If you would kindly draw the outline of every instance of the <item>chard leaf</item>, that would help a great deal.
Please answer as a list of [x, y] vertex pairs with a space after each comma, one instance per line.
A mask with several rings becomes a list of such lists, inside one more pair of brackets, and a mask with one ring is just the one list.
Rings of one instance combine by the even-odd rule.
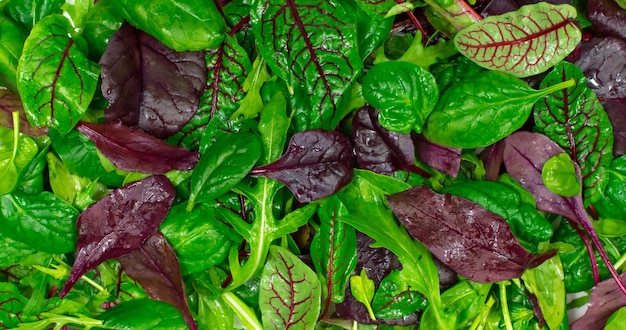
[[121, 119], [127, 126], [136, 126], [157, 137], [162, 138], [173, 135], [191, 120], [198, 108], [199, 101], [206, 84], [207, 70], [203, 52], [177, 52], [165, 46], [152, 36], [125, 23], [110, 40], [106, 50], [99, 63], [102, 67], [102, 93], [111, 105], [105, 110], [107, 122]]
[[168, 144], [163, 141], [141, 131], [124, 126], [120, 121], [102, 124], [95, 124], [81, 121], [77, 126], [77, 130], [90, 138], [102, 154], [118, 168], [127, 171], [135, 171], [153, 174], [163, 174], [174, 169], [181, 170], [191, 170], [198, 161], [198, 153], [189, 151], [181, 147], [175, 147]]
[[571, 79], [575, 80], [575, 85], [568, 88], [546, 95], [542, 102], [538, 102], [535, 107], [534, 114], [537, 131], [549, 137], [568, 153], [581, 169], [584, 201], [588, 204], [599, 199], [606, 183], [605, 167], [608, 167], [612, 159], [613, 143], [613, 134], [611, 124], [608, 117], [594, 92], [587, 85], [587, 80], [581, 70], [574, 65], [566, 62], [561, 62], [541, 82], [541, 88], [549, 87]]
[[[157, 0], [148, 2], [135, 0], [122, 0], [115, 3], [121, 15], [131, 24], [141, 30], [155, 37], [162, 43], [178, 52], [191, 51], [198, 51], [217, 47], [222, 40], [225, 23], [214, 1], [190, 0]], [[154, 13], [161, 13], [161, 15], [154, 15]]]
[[183, 330], [188, 329], [180, 314], [174, 307], [167, 303], [155, 300], [144, 298], [140, 298], [123, 302], [104, 312], [98, 316], [98, 319], [103, 320], [103, 325], [111, 329], [121, 330], [130, 329], [143, 329], [176, 330]]
[[6, 89], [0, 87], [0, 126], [1, 126], [13, 129], [14, 125], [12, 112], [19, 112], [19, 131], [23, 134], [35, 137], [42, 136], [47, 134], [47, 129], [45, 128], [31, 126], [27, 119], [21, 100], [18, 95]]
[[220, 142], [213, 145], [206, 149], [203, 153], [198, 164], [191, 175], [190, 196], [187, 205], [187, 211], [191, 211], [196, 202], [211, 202], [234, 187], [246, 177], [261, 155], [261, 145], [258, 138], [253, 134], [245, 132], [239, 132], [227, 136], [221, 139]]
[[414, 130], [420, 134], [427, 117], [437, 104], [439, 93], [435, 79], [430, 73], [418, 65], [406, 62], [383, 62], [372, 67], [363, 80], [363, 94], [368, 103], [380, 111], [379, 118], [380, 124], [388, 130], [407, 134]]
[[331, 196], [318, 210], [318, 215], [320, 219], [320, 228], [312, 240], [310, 252], [316, 271], [320, 274], [326, 287], [324, 291], [327, 298], [325, 303], [324, 308], [328, 308], [329, 302], [340, 303], [344, 300], [345, 291], [348, 278], [355, 268], [357, 262], [356, 231], [350, 226], [336, 219], [347, 214], [347, 210], [338, 198]]
[[427, 305], [427, 301], [417, 291], [411, 290], [400, 276], [398, 271], [395, 271], [383, 279], [377, 289], [372, 301], [372, 308], [377, 319], [396, 319], [408, 316], [423, 308]]
[[352, 127], [352, 136], [354, 143], [355, 155], [360, 168], [370, 170], [377, 173], [384, 174], [390, 174], [398, 170], [409, 170], [414, 164], [415, 156], [414, 147], [410, 135], [390, 131], [384, 128], [378, 120], [379, 111], [367, 105], [357, 111], [353, 118]]
[[7, 282], [0, 282], [0, 306], [2, 307], [0, 310], [0, 324], [8, 328], [16, 328], [22, 321], [20, 315], [28, 301], [28, 299], [21, 294], [19, 289], [15, 284]]
[[320, 310], [321, 286], [315, 273], [299, 259], [286, 249], [276, 246], [271, 246], [261, 277], [259, 301], [264, 329], [314, 329]]
[[520, 277], [526, 269], [538, 265], [544, 260], [545, 256], [535, 256], [526, 251], [516, 239], [506, 221], [501, 217], [466, 199], [447, 194], [439, 194], [427, 187], [415, 187], [406, 191], [392, 195], [387, 198], [390, 207], [411, 235], [427, 246], [438, 259], [464, 277], [480, 283], [498, 282]]
[[165, 237], [158, 231], [148, 237], [140, 248], [118, 258], [126, 274], [141, 284], [144, 289], [151, 298], [169, 303], [180, 311], [189, 328], [193, 330], [198, 328], [190, 312], [185, 288], [177, 257]]
[[14, 190], [19, 181], [21, 173], [37, 155], [39, 149], [34, 139], [28, 136], [21, 135], [18, 128], [10, 129], [0, 126], [0, 195], [8, 193]]
[[[238, 107], [238, 103], [244, 98], [244, 82], [252, 67], [246, 51], [233, 38], [227, 35], [219, 46], [208, 50], [206, 54], [206, 63], [208, 70], [208, 74], [206, 90], [199, 101], [199, 107], [189, 122], [177, 133], [170, 138], [177, 143], [193, 150], [198, 149], [198, 144], [211, 119], [219, 112], [229, 118], [234, 114]], [[223, 131], [228, 131], [232, 127], [223, 127]]]
[[42, 192], [37, 195], [28, 195], [17, 191], [10, 194], [0, 195], [0, 219], [3, 225], [2, 234], [14, 240], [24, 243], [37, 250], [55, 254], [67, 253], [74, 250], [76, 238], [75, 222], [78, 215], [78, 211], [59, 197], [49, 192]]
[[574, 85], [574, 81], [567, 81], [539, 90], [532, 89], [523, 81], [505, 73], [494, 71], [486, 71], [474, 75], [470, 78], [453, 85], [444, 92], [435, 109], [427, 119], [424, 135], [428, 140], [441, 145], [458, 148], [472, 148], [488, 146], [504, 138], [521, 127], [527, 120], [531, 113], [533, 105], [546, 94]]
[[164, 176], [151, 176], [145, 179], [138, 181], [117, 189], [86, 209], [78, 218], [77, 224], [78, 232], [77, 250], [74, 265], [67, 281], [58, 295], [63, 298], [80, 278], [84, 274], [106, 260], [122, 256], [140, 248], [148, 237], [158, 230], [159, 226], [168, 213], [174, 198], [175, 190], [170, 181]]
[[582, 193], [581, 183], [578, 180], [575, 168], [569, 155], [565, 153], [561, 153], [554, 156], [547, 160], [542, 169], [542, 179], [547, 188], [554, 193], [566, 197], [571, 197]]
[[24, 45], [23, 53], [18, 66], [18, 89], [30, 124], [34, 126], [43, 126], [55, 128], [61, 135], [68, 133], [81, 118], [87, 109], [93, 97], [97, 87], [99, 68], [87, 58], [86, 42], [80, 37], [73, 36], [73, 29], [68, 19], [60, 15], [49, 15], [35, 25]]
[[299, 202], [304, 203], [329, 196], [336, 192], [351, 181], [353, 174], [353, 158], [352, 147], [349, 139], [338, 132], [334, 131], [314, 130], [296, 133], [291, 139], [287, 150], [283, 156], [273, 163], [255, 168], [250, 174], [270, 178], [281, 182], [289, 188]]
[[257, 0], [252, 2], [250, 19], [260, 52], [272, 70], [289, 85], [305, 94], [311, 108], [306, 114], [307, 129], [334, 129], [343, 115], [344, 105], [344, 95], [348, 95], [354, 78], [360, 73], [362, 66], [357, 47], [356, 32], [356, 15], [348, 11], [340, 1], [331, 1], [317, 2], [308, 0], [266, 1]]
[[518, 77], [526, 77], [542, 73], [565, 58], [581, 42], [582, 34], [575, 22], [576, 10], [572, 5], [555, 5], [545, 2], [541, 2], [536, 4], [524, 6], [516, 11], [489, 17], [460, 31], [454, 38], [455, 45], [461, 53], [487, 69], [503, 71]]

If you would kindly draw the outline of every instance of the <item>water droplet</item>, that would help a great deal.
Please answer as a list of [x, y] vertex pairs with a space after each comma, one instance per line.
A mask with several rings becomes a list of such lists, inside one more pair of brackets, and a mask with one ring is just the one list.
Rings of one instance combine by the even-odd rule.
[[598, 89], [602, 86], [602, 82], [599, 78], [598, 76], [599, 74], [599, 70], [595, 69], [592, 69], [588, 74], [588, 80], [589, 86], [593, 89]]

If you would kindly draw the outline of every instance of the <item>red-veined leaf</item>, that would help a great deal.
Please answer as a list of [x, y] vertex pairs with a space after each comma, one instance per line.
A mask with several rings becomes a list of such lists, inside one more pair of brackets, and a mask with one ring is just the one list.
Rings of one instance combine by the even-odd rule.
[[18, 96], [7, 89], [0, 87], [0, 125], [12, 129], [14, 124], [12, 117], [12, 112], [19, 111], [20, 125], [19, 129], [21, 133], [31, 136], [39, 136], [46, 135], [48, 131], [46, 128], [36, 127], [31, 126], [27, 120], [22, 103], [22, 102]]

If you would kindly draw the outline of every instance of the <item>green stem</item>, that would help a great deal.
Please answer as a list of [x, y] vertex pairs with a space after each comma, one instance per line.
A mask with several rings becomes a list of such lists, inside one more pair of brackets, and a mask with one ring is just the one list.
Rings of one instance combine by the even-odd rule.
[[572, 78], [572, 79], [567, 80], [552, 86], [549, 86], [542, 90], [544, 94], [545, 95], [564, 89], [575, 86], [576, 85], [576, 81]]
[[262, 325], [256, 316], [254, 310], [244, 303], [241, 299], [231, 292], [224, 292], [222, 295], [223, 300], [232, 308], [234, 312], [239, 318], [242, 323], [247, 329], [256, 330], [264, 330]]
[[514, 330], [512, 323], [508, 306], [507, 296], [506, 292], [506, 288], [507, 284], [501, 283], [499, 283], [500, 299], [505, 326], [507, 330]]
[[476, 330], [484, 328], [484, 326], [483, 326], [486, 321], [487, 317], [489, 314], [489, 312], [495, 303], [495, 298], [491, 295], [488, 300], [485, 304], [485, 306], [482, 310], [480, 315], [475, 319], [470, 328], [470, 330]]

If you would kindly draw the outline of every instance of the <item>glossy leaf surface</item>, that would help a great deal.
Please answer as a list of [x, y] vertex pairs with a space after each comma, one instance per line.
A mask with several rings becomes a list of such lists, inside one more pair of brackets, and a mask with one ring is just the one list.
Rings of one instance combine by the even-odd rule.
[[267, 177], [280, 181], [292, 191], [299, 202], [303, 203], [329, 196], [336, 192], [351, 181], [353, 174], [352, 164], [353, 160], [352, 148], [350, 140], [337, 131], [330, 131], [314, 130], [296, 133], [291, 139], [287, 150], [283, 156], [273, 163], [255, 168], [251, 173], [253, 175]]
[[[181, 330], [188, 329], [180, 314], [174, 307], [167, 303], [150, 299], [144, 298], [124, 302], [100, 314], [99, 319], [103, 320], [104, 325], [113, 329], [138, 329], [143, 328], [147, 329], [172, 330]], [[153, 317], [158, 314], [160, 317]]]
[[7, 1], [3, 9], [4, 12], [15, 21], [20, 23], [26, 30], [31, 30], [35, 24], [39, 22], [44, 17], [53, 14], [62, 14], [61, 5], [65, 2], [61, 0], [37, 0], [35, 1]]
[[542, 179], [547, 188], [554, 193], [566, 197], [571, 197], [582, 193], [581, 182], [578, 181], [576, 170], [569, 155], [564, 153], [551, 157], [544, 165], [542, 169]]
[[25, 43], [22, 56], [18, 66], [18, 87], [29, 122], [34, 126], [40, 126], [53, 127], [62, 134], [68, 133], [77, 123], [85, 112], [95, 93], [98, 79], [99, 68], [87, 59], [84, 41], [81, 37], [72, 37], [73, 29], [68, 19], [60, 15], [52, 15], [44, 18], [34, 27]]
[[15, 188], [19, 181], [19, 177], [22, 170], [27, 167], [36, 155], [39, 149], [35, 140], [28, 136], [24, 136], [15, 130], [0, 126], [0, 194], [5, 194], [10, 192]]
[[582, 45], [580, 57], [575, 63], [585, 74], [588, 80], [589, 87], [597, 94], [598, 98], [603, 99], [626, 98], [626, 81], [623, 79], [614, 79], [626, 75], [626, 40], [610, 37], [605, 38], [592, 38], [589, 42]]
[[76, 258], [69, 277], [60, 293], [61, 298], [65, 296], [82, 275], [106, 260], [122, 256], [140, 248], [146, 239], [158, 230], [159, 226], [166, 216], [174, 199], [175, 190], [170, 181], [164, 176], [152, 176], [117, 189], [88, 208], [79, 216], [77, 221], [78, 235]]
[[264, 329], [314, 329], [320, 310], [321, 287], [316, 274], [298, 258], [286, 249], [271, 245], [268, 257], [261, 276], [261, 289], [259, 299]]
[[567, 5], [556, 6], [545, 2], [525, 6], [514, 12], [489, 17], [459, 32], [454, 39], [457, 48], [461, 53], [487, 69], [503, 71], [519, 77], [528, 77], [545, 71], [566, 57], [581, 42], [581, 32], [574, 22], [576, 15], [576, 10], [573, 6]]
[[274, 72], [291, 86], [301, 90], [309, 100], [310, 110], [308, 129], [322, 128], [327, 129], [334, 129], [343, 114], [344, 106], [344, 95], [348, 95], [353, 80], [360, 72], [362, 65], [356, 45], [355, 32], [356, 18], [340, 1], [317, 2], [308, 0], [288, 0], [286, 1], [253, 1], [250, 19], [257, 41], [260, 53]]
[[17, 68], [19, 59], [21, 56], [24, 43], [28, 35], [27, 31], [23, 29], [14, 21], [10, 19], [3, 14], [0, 14], [0, 43], [2, 46], [0, 53], [0, 81], [2, 85], [12, 90], [12, 92], [17, 92]]
[[385, 277], [381, 282], [372, 301], [372, 308], [376, 317], [384, 319], [393, 319], [402, 318], [410, 315], [423, 308], [427, 305], [427, 301], [416, 291], [411, 290], [396, 272], [392, 272], [389, 276]]
[[176, 52], [162, 44], [153, 37], [125, 23], [111, 39], [104, 54], [99, 62], [102, 67], [102, 93], [111, 105], [105, 110], [107, 122], [120, 119], [128, 126], [136, 126], [157, 137], [164, 138], [177, 132], [192, 119], [197, 109], [200, 97], [205, 88], [207, 76], [206, 65], [202, 52]]
[[626, 156], [622, 156], [613, 160], [606, 172], [608, 177], [608, 180], [606, 188], [604, 192], [604, 197], [594, 204], [596, 207], [601, 217], [607, 218], [626, 219]]

